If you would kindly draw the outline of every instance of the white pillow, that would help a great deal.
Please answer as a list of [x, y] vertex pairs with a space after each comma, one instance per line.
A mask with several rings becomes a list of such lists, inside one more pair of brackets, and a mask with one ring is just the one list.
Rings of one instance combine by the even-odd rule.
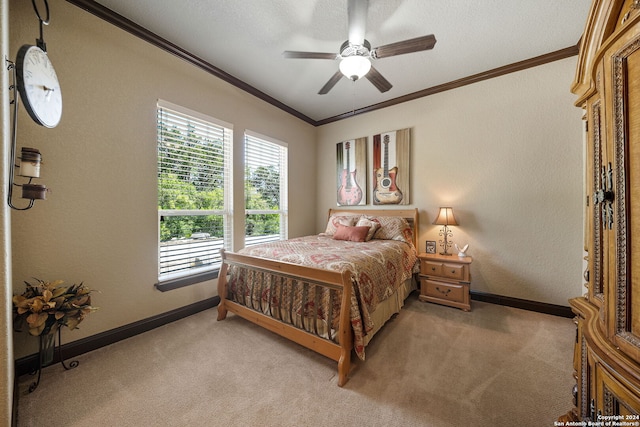
[[333, 236], [337, 230], [338, 226], [354, 226], [359, 217], [360, 216], [352, 215], [333, 214], [329, 218], [325, 232], [326, 235]]
[[380, 227], [380, 223], [372, 220], [366, 217], [367, 216], [361, 216], [356, 225], [357, 226], [368, 226], [369, 230], [366, 236], [365, 241], [367, 241], [371, 240], [376, 232]]

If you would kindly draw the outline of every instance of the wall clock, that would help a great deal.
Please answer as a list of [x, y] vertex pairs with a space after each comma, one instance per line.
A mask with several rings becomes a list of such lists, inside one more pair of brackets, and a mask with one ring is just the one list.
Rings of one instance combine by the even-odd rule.
[[28, 113], [35, 122], [48, 128], [54, 128], [59, 124], [62, 113], [62, 97], [59, 82], [54, 68], [46, 52], [37, 46], [29, 45], [23, 45], [18, 52], [16, 63], [17, 83], [19, 93]]

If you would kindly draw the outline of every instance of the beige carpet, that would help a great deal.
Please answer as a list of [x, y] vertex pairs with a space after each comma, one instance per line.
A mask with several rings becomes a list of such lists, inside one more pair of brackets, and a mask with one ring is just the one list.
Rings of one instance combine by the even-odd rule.
[[66, 372], [59, 364], [45, 368], [38, 390], [26, 395], [31, 376], [20, 377], [19, 426], [396, 426], [499, 426], [548, 427], [571, 407], [572, 355], [575, 330], [572, 320], [474, 301], [471, 312], [420, 302], [414, 294], [408, 298], [406, 308], [381, 330], [367, 348], [367, 360], [356, 367], [344, 389], [337, 387], [336, 363], [231, 315], [223, 322], [216, 322], [216, 310], [209, 310], [132, 338], [81, 356], [78, 368]]

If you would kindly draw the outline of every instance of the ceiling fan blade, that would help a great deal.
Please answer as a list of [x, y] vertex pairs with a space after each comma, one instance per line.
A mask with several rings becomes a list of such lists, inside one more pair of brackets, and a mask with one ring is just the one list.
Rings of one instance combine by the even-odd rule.
[[365, 76], [379, 91], [384, 93], [392, 88], [392, 84], [385, 78], [372, 66], [369, 72]]
[[366, 23], [368, 4], [368, 0], [349, 0], [348, 5], [348, 24], [349, 34], [348, 39], [351, 44], [360, 46], [364, 44], [365, 36]]
[[323, 95], [328, 93], [343, 76], [344, 75], [340, 72], [342, 71], [337, 71], [329, 80], [320, 90], [317, 94]]
[[282, 55], [286, 58], [301, 59], [329, 59], [333, 60], [338, 59], [338, 55], [334, 53], [311, 52], [291, 51], [284, 51]]
[[371, 55], [375, 58], [381, 58], [404, 54], [432, 49], [436, 43], [436, 39], [433, 34], [403, 41], [393, 43], [378, 47], [373, 49]]

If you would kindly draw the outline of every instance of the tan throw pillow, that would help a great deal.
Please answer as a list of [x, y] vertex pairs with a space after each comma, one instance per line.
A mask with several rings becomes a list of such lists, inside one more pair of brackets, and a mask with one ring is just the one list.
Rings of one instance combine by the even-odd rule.
[[380, 223], [380, 227], [374, 236], [375, 239], [390, 240], [394, 240], [401, 241], [412, 244], [413, 241], [412, 230], [406, 219], [399, 217], [393, 217], [377, 216], [379, 217], [371, 218], [372, 220]]

